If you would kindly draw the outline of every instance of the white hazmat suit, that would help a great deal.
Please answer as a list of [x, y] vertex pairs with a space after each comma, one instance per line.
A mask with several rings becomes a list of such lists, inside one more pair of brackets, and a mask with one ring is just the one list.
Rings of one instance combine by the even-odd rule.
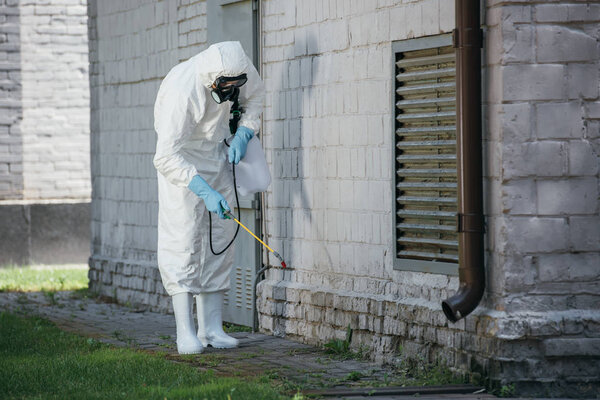
[[[177, 326], [177, 348], [181, 354], [198, 353], [209, 344], [215, 347], [236, 347], [238, 341], [223, 333], [221, 312], [223, 293], [230, 288], [230, 273], [233, 262], [233, 247], [216, 257], [211, 251], [209, 243], [209, 213], [202, 199], [187, 187], [197, 174], [225, 198], [228, 204], [233, 205], [234, 191], [232, 175], [227, 158], [227, 148], [222, 140], [230, 137], [229, 125], [231, 101], [218, 104], [211, 96], [211, 87], [218, 77], [235, 77], [246, 73], [248, 81], [240, 88], [239, 102], [243, 110], [238, 126], [246, 127], [253, 132], [258, 132], [264, 97], [264, 85], [256, 70], [238, 42], [223, 42], [212, 45], [206, 50], [172, 68], [160, 86], [154, 108], [154, 126], [158, 136], [154, 164], [158, 172], [159, 209], [157, 258], [163, 284], [168, 294], [172, 297]], [[212, 218], [213, 249], [218, 252], [229, 243], [235, 231], [235, 225], [232, 221]], [[197, 295], [199, 329], [197, 335], [193, 332], [192, 295]]]
[[[239, 101], [244, 110], [239, 125], [258, 132], [264, 97], [264, 85], [252, 63], [243, 51], [239, 42], [223, 42], [211, 46], [206, 50], [173, 68], [162, 82], [157, 97], [154, 110], [155, 127], [158, 137], [154, 164], [158, 172], [159, 207], [158, 230], [158, 264], [166, 291], [170, 296], [183, 292], [197, 293], [227, 290], [229, 286], [229, 275], [233, 260], [232, 248], [219, 256], [214, 256], [210, 251], [208, 230], [209, 224], [207, 211], [202, 200], [187, 188], [193, 177], [198, 174], [214, 189], [221, 193], [229, 204], [233, 204], [233, 184], [231, 171], [227, 164], [226, 149], [223, 140], [230, 136], [229, 123], [231, 102], [217, 104], [210, 96], [210, 87], [219, 76], [237, 76], [246, 72], [249, 81], [240, 88]], [[213, 218], [213, 247], [217, 251], [225, 247], [235, 231], [234, 223]]]

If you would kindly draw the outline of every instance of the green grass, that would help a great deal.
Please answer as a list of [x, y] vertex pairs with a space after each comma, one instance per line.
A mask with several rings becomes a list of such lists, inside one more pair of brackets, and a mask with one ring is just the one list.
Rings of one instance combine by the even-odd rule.
[[247, 326], [232, 324], [234, 323], [229, 323], [225, 322], [223, 325], [223, 328], [226, 333], [245, 332], [252, 332], [252, 328]]
[[363, 346], [359, 346], [357, 351], [352, 350], [350, 347], [353, 332], [350, 325], [348, 325], [346, 331], [346, 335], [344, 340], [333, 338], [328, 342], [324, 344], [324, 349], [327, 354], [330, 354], [339, 359], [347, 360], [351, 359], [355, 359], [360, 360], [368, 358], [368, 350]]
[[400, 381], [402, 385], [409, 386], [443, 385], [468, 383], [468, 377], [457, 374], [452, 371], [440, 361], [432, 362], [428, 362], [421, 358], [410, 358], [402, 360], [400, 364], [396, 366], [396, 376], [391, 384], [396, 385]]
[[88, 270], [77, 267], [65, 265], [66, 266], [30, 267], [14, 267], [0, 268], [0, 292], [13, 291], [20, 291], [24, 292], [35, 291], [51, 291], [74, 290], [82, 289], [88, 287]]
[[85, 399], [153, 399], [283, 399], [282, 395], [269, 386], [272, 382], [245, 377], [239, 378], [216, 377], [209, 371], [199, 371], [191, 366], [168, 361], [163, 356], [110, 346], [91, 339], [64, 332], [46, 320], [37, 317], [23, 318], [2, 311], [0, 315], [0, 392], [5, 399], [66, 399], [70, 398]]

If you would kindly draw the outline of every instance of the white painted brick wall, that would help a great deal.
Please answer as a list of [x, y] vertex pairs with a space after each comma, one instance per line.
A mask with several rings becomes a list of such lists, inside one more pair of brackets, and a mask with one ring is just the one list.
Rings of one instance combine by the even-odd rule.
[[22, 117], [20, 60], [19, 23], [19, 7], [17, 2], [6, 0], [0, 0], [0, 199], [17, 199], [22, 196], [23, 184], [22, 172], [23, 168], [23, 150], [21, 134], [19, 124]]
[[152, 164], [156, 140], [153, 124], [153, 106], [160, 82], [173, 66], [206, 48], [206, 2], [185, 0], [173, 1], [143, 1], [94, 0], [89, 2], [90, 34], [92, 165], [93, 187], [92, 217], [93, 259], [154, 266], [157, 237], [157, 194], [156, 171]]
[[3, 1], [0, 5], [2, 25], [0, 29], [0, 78], [3, 101], [0, 105], [0, 152], [6, 151], [0, 162], [0, 198], [14, 198], [37, 199], [58, 198], [85, 199], [90, 197], [89, 146], [89, 96], [87, 18], [85, 1], [55, 0], [41, 3], [33, 1]]
[[[333, 261], [342, 281], [354, 281], [366, 278], [401, 277], [400, 273], [392, 271], [392, 255], [384, 250], [391, 244], [391, 166], [390, 149], [391, 141], [384, 130], [390, 130], [391, 40], [448, 32], [454, 25], [454, 10], [441, 1], [422, 1], [409, 4], [338, 1], [319, 2], [311, 1], [280, 2], [264, 1], [263, 6], [263, 68], [267, 89], [264, 139], [273, 169], [274, 182], [267, 196], [266, 222], [269, 241], [282, 245], [287, 254], [303, 254], [295, 268], [317, 275]], [[312, 216], [300, 224], [297, 220], [287, 221], [287, 230], [278, 229], [287, 214], [278, 212], [291, 208], [296, 215], [302, 213]], [[289, 158], [290, 154], [298, 154], [298, 176], [288, 174], [285, 164], [296, 157]], [[288, 194], [280, 191], [294, 188], [299, 180], [302, 193]], [[299, 130], [287, 131], [284, 126], [298, 123]], [[295, 101], [300, 89], [301, 102]], [[379, 253], [386, 256], [369, 257]]]

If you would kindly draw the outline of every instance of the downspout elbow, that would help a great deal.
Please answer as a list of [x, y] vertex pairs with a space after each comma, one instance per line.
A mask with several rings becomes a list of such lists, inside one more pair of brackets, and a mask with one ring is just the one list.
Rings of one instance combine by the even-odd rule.
[[442, 302], [442, 309], [448, 320], [454, 323], [472, 312], [478, 305], [482, 298], [485, 287], [483, 280], [470, 282], [461, 282], [458, 292], [454, 296], [450, 297]]
[[[459, 213], [457, 222], [459, 238], [459, 288], [457, 293], [442, 302], [442, 311], [451, 322], [455, 322], [471, 313], [479, 304], [483, 296], [485, 288], [485, 278], [484, 237], [485, 225], [481, 207], [475, 207], [476, 212], [471, 214]], [[479, 200], [479, 191], [474, 191], [472, 200]], [[483, 202], [477, 201], [473, 203], [481, 204]]]

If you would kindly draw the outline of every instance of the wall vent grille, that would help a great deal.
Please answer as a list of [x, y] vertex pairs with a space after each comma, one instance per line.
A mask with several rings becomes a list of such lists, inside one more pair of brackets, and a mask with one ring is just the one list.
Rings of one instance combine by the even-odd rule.
[[[455, 50], [444, 35], [442, 40], [421, 41], [420, 49], [416, 39], [404, 50], [397, 51], [402, 42], [395, 42], [395, 53], [395, 152], [394, 163], [396, 172], [394, 185], [395, 203], [396, 268], [401, 269], [410, 269], [429, 272], [456, 274], [458, 260], [457, 205], [456, 121]], [[445, 41], [446, 45], [438, 45]]]

